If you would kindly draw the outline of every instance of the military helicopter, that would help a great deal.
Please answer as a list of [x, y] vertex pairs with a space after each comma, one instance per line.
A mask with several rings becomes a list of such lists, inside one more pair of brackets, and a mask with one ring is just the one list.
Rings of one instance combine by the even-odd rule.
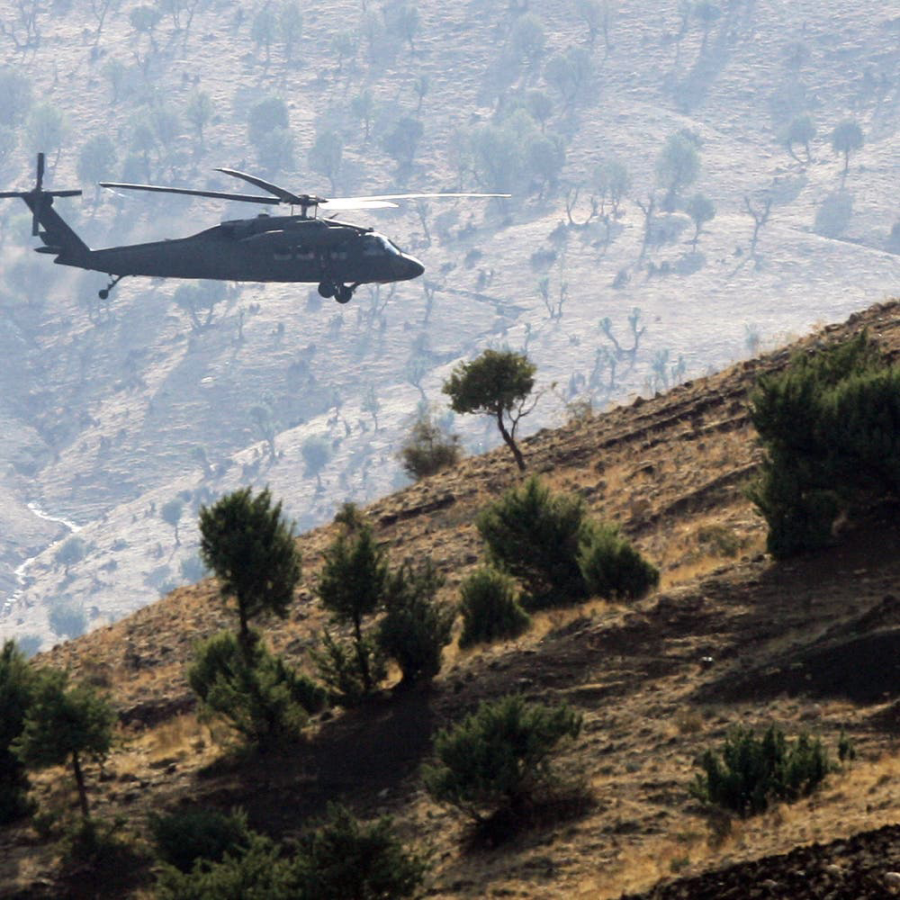
[[369, 228], [321, 217], [317, 213], [396, 208], [399, 200], [509, 197], [505, 194], [475, 193], [420, 193], [332, 199], [306, 194], [297, 194], [251, 174], [224, 167], [216, 170], [245, 181], [269, 193], [262, 195], [101, 181], [103, 188], [169, 193], [271, 205], [288, 204], [291, 215], [273, 216], [264, 213], [252, 218], [226, 221], [188, 237], [92, 250], [52, 208], [54, 198], [80, 196], [82, 190], [43, 190], [44, 154], [38, 152], [36, 185], [32, 190], [0, 192], [0, 198], [21, 197], [33, 213], [32, 235], [40, 237], [44, 245], [35, 251], [56, 256], [55, 263], [105, 273], [112, 279], [98, 295], [105, 300], [116, 284], [125, 276], [139, 276], [240, 281], [317, 283], [319, 294], [347, 304], [356, 288], [365, 283], [389, 283], [415, 279], [425, 272], [421, 262], [400, 250], [389, 238]]

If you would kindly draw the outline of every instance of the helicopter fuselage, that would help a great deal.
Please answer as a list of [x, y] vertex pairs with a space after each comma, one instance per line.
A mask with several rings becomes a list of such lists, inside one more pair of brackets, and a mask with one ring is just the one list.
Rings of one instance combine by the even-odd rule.
[[262, 216], [256, 218], [227, 221], [189, 237], [94, 250], [72, 257], [63, 253], [56, 262], [123, 276], [128, 275], [266, 282], [321, 282], [384, 283], [412, 279], [422, 274], [424, 267], [412, 257], [405, 254], [385, 237], [371, 230], [328, 220], [295, 216]]

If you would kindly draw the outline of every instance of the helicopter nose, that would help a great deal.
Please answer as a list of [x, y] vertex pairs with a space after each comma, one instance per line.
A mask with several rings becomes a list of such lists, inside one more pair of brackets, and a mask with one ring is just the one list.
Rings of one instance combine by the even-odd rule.
[[422, 263], [412, 256], [405, 255], [399, 260], [398, 260], [401, 278], [404, 280], [409, 280], [414, 279], [424, 274], [425, 268]]

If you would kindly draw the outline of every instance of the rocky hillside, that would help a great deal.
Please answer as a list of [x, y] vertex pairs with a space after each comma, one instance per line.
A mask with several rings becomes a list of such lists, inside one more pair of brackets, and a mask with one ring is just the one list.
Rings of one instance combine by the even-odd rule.
[[[462, 653], [448, 649], [443, 670], [430, 692], [389, 692], [364, 710], [320, 719], [307, 742], [273, 765], [226, 761], [222, 733], [197, 725], [183, 672], [193, 643], [229, 621], [211, 582], [180, 589], [164, 599], [39, 658], [110, 689], [127, 737], [94, 788], [101, 817], [124, 813], [139, 835], [147, 812], [195, 801], [225, 809], [243, 805], [253, 826], [277, 835], [294, 835], [332, 799], [341, 798], [363, 816], [391, 812], [403, 836], [427, 847], [434, 865], [428, 881], [431, 897], [607, 897], [654, 888], [653, 897], [723, 896], [830, 897], [889, 896], [885, 873], [894, 870], [896, 804], [898, 703], [900, 532], [895, 507], [881, 509], [846, 532], [834, 550], [778, 564], [761, 553], [765, 530], [741, 490], [759, 459], [747, 412], [747, 395], [759, 375], [783, 366], [792, 352], [808, 352], [866, 329], [890, 360], [900, 360], [900, 303], [892, 301], [826, 328], [801, 342], [625, 407], [535, 435], [523, 444], [529, 466], [555, 487], [579, 493], [596, 513], [616, 522], [664, 572], [659, 592], [630, 607], [600, 602], [539, 616], [534, 629], [517, 641]], [[427, 798], [418, 775], [435, 729], [458, 719], [480, 701], [514, 691], [545, 701], [567, 700], [585, 715], [584, 735], [562, 756], [561, 769], [590, 788], [594, 803], [559, 824], [521, 833], [495, 848], [471, 848], [460, 819]], [[855, 743], [859, 756], [811, 798], [744, 821], [710, 818], [689, 794], [696, 756], [738, 723], [759, 728], [774, 722], [790, 733], [813, 731], [833, 751], [842, 732]], [[508, 455], [499, 449], [376, 502], [366, 509], [393, 562], [430, 555], [447, 576], [446, 599], [483, 553], [472, 523], [476, 512], [518, 477]], [[61, 879], [52, 850], [24, 827], [0, 836], [0, 882], [31, 896], [129, 896], [148, 884], [149, 871], [138, 866], [121, 885]], [[326, 526], [300, 537], [305, 576], [288, 620], [266, 629], [274, 645], [303, 667], [324, 616], [311, 590], [331, 528]], [[42, 803], [71, 804], [67, 783], [52, 772], [38, 783]]]
[[[7, 65], [0, 114], [0, 176], [6, 188], [33, 184], [35, 150], [48, 151], [53, 187], [85, 186], [84, 200], [60, 200], [57, 207], [94, 246], [185, 234], [249, 212], [215, 203], [95, 192], [96, 180], [112, 179], [227, 188], [215, 165], [252, 170], [295, 189], [347, 195], [400, 190], [503, 189], [515, 194], [504, 206], [429, 204], [358, 221], [377, 226], [424, 260], [426, 277], [392, 291], [360, 289], [350, 307], [319, 303], [312, 286], [219, 285], [202, 295], [172, 281], [124, 280], [106, 306], [95, 297], [104, 277], [61, 270], [32, 252], [28, 213], [18, 201], [3, 201], [0, 234], [0, 444], [3, 535], [0, 550], [0, 635], [15, 634], [33, 648], [102, 626], [199, 577], [194, 526], [198, 505], [241, 484], [270, 485], [303, 530], [326, 521], [344, 499], [371, 502], [403, 483], [394, 454], [419, 402], [442, 405], [440, 387], [452, 364], [489, 346], [524, 347], [537, 364], [545, 398], [526, 422], [532, 433], [565, 420], [565, 403], [575, 400], [601, 409], [696, 378], [883, 299], [897, 281], [896, 128], [900, 92], [898, 20], [889, 5], [828, 2], [702, 4], [609, 2], [610, 17], [592, 21], [573, 0], [552, 0], [537, 7], [497, 0], [459, 4], [343, 1], [230, 4], [216, 0], [179, 0], [166, 6], [61, 0], [50, 5], [9, 0], [0, 6]], [[471, 453], [491, 448], [497, 436], [476, 418], [451, 421]], [[858, 123], [865, 142], [846, 159], [831, 146], [833, 129], [845, 119]], [[602, 163], [621, 163], [627, 177], [615, 211], [607, 176], [597, 174]], [[699, 193], [717, 213], [696, 235], [688, 201]], [[666, 148], [677, 134], [691, 171], [676, 180]], [[326, 446], [328, 461], [316, 472], [302, 452], [312, 439]], [[789, 132], [806, 115], [816, 128], [808, 149]]]

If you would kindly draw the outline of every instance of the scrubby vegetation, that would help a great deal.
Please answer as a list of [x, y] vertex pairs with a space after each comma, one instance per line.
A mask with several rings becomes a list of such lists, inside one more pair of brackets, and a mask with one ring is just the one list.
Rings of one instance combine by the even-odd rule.
[[391, 820], [386, 817], [371, 823], [361, 823], [344, 807], [332, 804], [322, 825], [302, 838], [294, 848], [279, 845], [263, 835], [247, 831], [217, 859], [198, 857], [190, 871], [164, 864], [158, 883], [156, 896], [162, 900], [310, 900], [374, 900], [412, 896], [420, 887], [427, 868], [424, 857], [406, 849], [393, 832]]
[[201, 702], [201, 713], [207, 717], [222, 718], [250, 745], [262, 751], [270, 750], [298, 737], [310, 714], [324, 708], [326, 701], [325, 691], [305, 677], [294, 672], [281, 658], [270, 653], [256, 632], [250, 631], [251, 643], [243, 644], [231, 632], [221, 632], [197, 646], [195, 661], [188, 671], [188, 681]]
[[773, 725], [760, 737], [752, 730], [739, 727], [732, 731], [719, 751], [706, 750], [697, 762], [703, 773], [697, 775], [691, 790], [695, 797], [744, 816], [765, 812], [771, 803], [778, 801], [792, 802], [813, 792], [824, 780], [833, 767], [822, 742], [802, 733], [793, 743], [787, 739], [782, 731]]
[[491, 568], [482, 568], [465, 579], [460, 587], [463, 628], [459, 641], [460, 648], [465, 648], [476, 644], [517, 637], [530, 627], [530, 618], [518, 602], [514, 580], [508, 576]]
[[643, 596], [658, 583], [658, 571], [640, 556], [615, 527], [589, 520], [584, 502], [576, 496], [553, 493], [534, 475], [520, 487], [511, 489], [479, 515], [476, 525], [487, 545], [491, 561], [520, 581], [525, 589], [527, 606], [537, 608], [579, 601], [592, 594], [633, 599]]
[[769, 525], [768, 550], [779, 559], [825, 546], [833, 539], [833, 526], [839, 515], [852, 514], [873, 503], [900, 496], [900, 369], [885, 363], [866, 334], [862, 334], [848, 343], [794, 358], [785, 372], [763, 378], [752, 400], [751, 416], [767, 453], [760, 477], [749, 493]]
[[576, 739], [581, 731], [582, 717], [565, 705], [552, 707], [528, 702], [519, 695], [511, 695], [494, 702], [483, 702], [475, 712], [453, 727], [438, 732], [434, 742], [435, 764], [424, 767], [423, 776], [427, 790], [437, 801], [453, 805], [479, 822], [494, 814], [509, 809], [522, 809], [554, 783], [552, 760], [558, 744], [565, 738]]

